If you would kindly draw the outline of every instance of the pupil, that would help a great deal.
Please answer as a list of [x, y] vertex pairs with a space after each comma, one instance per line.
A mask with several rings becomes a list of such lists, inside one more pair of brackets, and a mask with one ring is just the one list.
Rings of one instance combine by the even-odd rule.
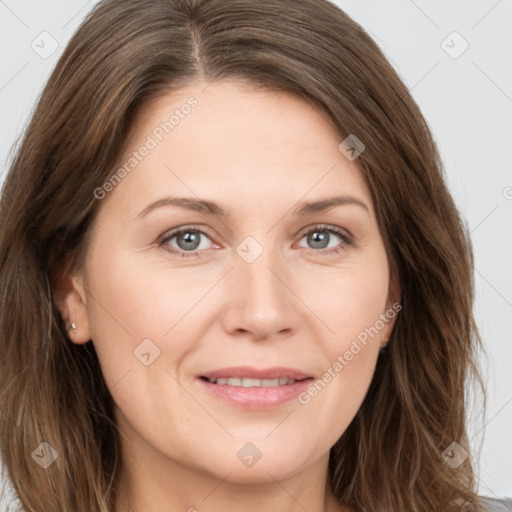
[[[199, 244], [200, 233], [193, 231], [186, 231], [188, 232], [181, 233], [178, 237], [178, 243], [182, 249], [188, 249], [195, 250]], [[184, 244], [179, 243], [181, 239], [184, 241]]]
[[328, 239], [328, 233], [322, 232], [315, 232], [317, 231], [310, 233], [309, 240], [307, 241], [311, 242], [314, 248], [324, 248], [328, 245], [326, 243]]

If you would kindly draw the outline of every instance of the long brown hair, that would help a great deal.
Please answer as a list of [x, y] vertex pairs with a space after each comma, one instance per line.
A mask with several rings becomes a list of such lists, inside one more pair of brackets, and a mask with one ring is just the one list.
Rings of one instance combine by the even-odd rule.
[[[478, 348], [483, 349], [473, 317], [473, 258], [469, 232], [444, 182], [442, 161], [425, 120], [404, 84], [370, 36], [338, 7], [324, 0], [104, 0], [97, 5], [68, 44], [42, 94], [5, 180], [0, 206], [0, 449], [7, 472], [24, 511], [113, 511], [120, 460], [119, 439], [113, 417], [113, 401], [102, 376], [93, 344], [75, 345], [68, 339], [64, 322], [55, 303], [52, 276], [62, 266], [81, 268], [92, 221], [101, 204], [93, 192], [110, 178], [139, 111], [150, 99], [199, 79], [207, 82], [225, 79], [242, 80], [262, 89], [285, 91], [308, 100], [328, 115], [339, 132], [340, 142], [353, 133], [366, 145], [357, 162], [369, 187], [392, 272], [400, 284], [402, 307], [387, 348], [380, 354], [372, 383], [358, 414], [330, 451], [329, 482], [337, 500], [359, 512], [396, 511], [416, 512], [481, 510], [475, 489], [474, 457], [467, 440], [467, 383], [484, 384], [476, 364]], [[57, 460], [43, 471], [30, 454], [44, 441], [58, 452]], [[470, 454], [458, 467], [446, 462], [443, 453], [454, 441]]]

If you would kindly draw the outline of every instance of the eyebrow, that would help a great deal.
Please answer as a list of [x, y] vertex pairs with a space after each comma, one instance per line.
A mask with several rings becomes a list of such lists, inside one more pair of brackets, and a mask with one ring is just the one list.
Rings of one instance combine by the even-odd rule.
[[[187, 209], [193, 211], [222, 218], [227, 218], [231, 216], [231, 212], [225, 209], [217, 203], [209, 200], [181, 197], [165, 197], [149, 204], [137, 215], [136, 220], [145, 216], [150, 212], [160, 207], [167, 206], [175, 206]], [[300, 203], [293, 211], [293, 214], [299, 216], [308, 216], [327, 211], [336, 206], [349, 205], [354, 205], [364, 209], [369, 215], [369, 208], [363, 201], [352, 196], [346, 195], [330, 197], [314, 201]]]

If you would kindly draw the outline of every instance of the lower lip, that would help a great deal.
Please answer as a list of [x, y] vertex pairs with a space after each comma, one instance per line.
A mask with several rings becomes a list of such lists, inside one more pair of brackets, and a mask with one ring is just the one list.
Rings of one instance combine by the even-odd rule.
[[215, 384], [200, 378], [198, 380], [205, 390], [214, 396], [224, 400], [233, 405], [244, 408], [255, 409], [270, 409], [281, 405], [291, 400], [307, 388], [313, 379], [309, 378], [289, 384], [279, 386], [265, 387], [254, 387], [232, 386]]

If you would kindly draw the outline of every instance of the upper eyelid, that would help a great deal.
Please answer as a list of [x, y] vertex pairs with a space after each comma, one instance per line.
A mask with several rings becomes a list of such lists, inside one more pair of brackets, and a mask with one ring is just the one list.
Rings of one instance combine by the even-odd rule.
[[208, 232], [208, 230], [203, 227], [192, 225], [183, 225], [185, 226], [173, 228], [163, 233], [158, 239], [159, 242], [163, 242], [170, 239], [174, 237], [182, 232], [191, 231], [197, 231], [207, 236], [212, 239], [216, 238]]
[[354, 238], [351, 232], [345, 228], [322, 223], [316, 223], [318, 224], [313, 224], [306, 227], [300, 230], [295, 236], [303, 236], [307, 233], [315, 229], [329, 231], [334, 231], [339, 237], [338, 231], [344, 232], [350, 239]]

